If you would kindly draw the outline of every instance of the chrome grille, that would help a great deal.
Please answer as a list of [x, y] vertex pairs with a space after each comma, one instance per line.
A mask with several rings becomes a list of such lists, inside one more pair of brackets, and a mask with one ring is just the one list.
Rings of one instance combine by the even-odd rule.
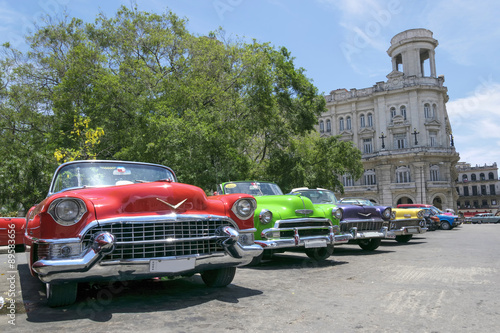
[[[329, 235], [329, 227], [332, 226], [331, 221], [326, 219], [294, 219], [289, 221], [285, 220], [280, 221], [278, 228], [300, 228], [298, 230], [299, 236], [303, 237], [314, 236], [322, 236]], [[284, 231], [280, 231], [280, 238], [290, 238], [294, 237], [294, 230], [286, 230]]]
[[357, 227], [358, 232], [359, 231], [378, 231], [382, 229], [384, 225], [384, 221], [366, 221], [360, 222], [362, 221], [354, 222], [345, 222], [341, 221], [340, 226], [340, 230], [343, 232], [349, 232], [350, 228]]
[[84, 246], [89, 245], [94, 234], [106, 231], [114, 235], [116, 244], [114, 251], [104, 257], [104, 260], [134, 259], [162, 257], [203, 254], [208, 254], [221, 251], [223, 250], [221, 243], [228, 237], [213, 237], [216, 236], [222, 236], [219, 231], [223, 226], [232, 226], [228, 221], [220, 220], [192, 220], [186, 221], [175, 221], [133, 222], [125, 221], [115, 222], [94, 227], [88, 230], [83, 238]]
[[396, 227], [398, 228], [412, 226], [419, 226], [419, 220], [415, 220], [403, 221], [394, 220], [390, 222], [392, 223], [390, 224], [395, 223]]

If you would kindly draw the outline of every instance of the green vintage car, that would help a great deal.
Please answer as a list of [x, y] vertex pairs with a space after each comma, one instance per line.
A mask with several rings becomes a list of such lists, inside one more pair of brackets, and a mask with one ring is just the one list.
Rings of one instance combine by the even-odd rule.
[[325, 205], [321, 207], [314, 205], [309, 198], [295, 195], [283, 195], [282, 191], [277, 184], [271, 182], [255, 181], [236, 181], [219, 184], [217, 191], [221, 194], [244, 193], [253, 195], [257, 203], [254, 218], [254, 225], [257, 230], [255, 234], [255, 243], [263, 247], [264, 251], [261, 257], [255, 259], [251, 264], [257, 264], [262, 258], [269, 259], [273, 254], [288, 251], [298, 251], [305, 252], [309, 258], [319, 261], [326, 259], [332, 254], [334, 245], [346, 243], [350, 240], [349, 235], [341, 235], [338, 225], [338, 220], [334, 218], [335, 205]]

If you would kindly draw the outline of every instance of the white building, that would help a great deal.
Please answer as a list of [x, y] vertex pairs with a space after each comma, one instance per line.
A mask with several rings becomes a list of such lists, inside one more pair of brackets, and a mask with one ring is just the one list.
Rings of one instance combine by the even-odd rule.
[[498, 169], [497, 164], [478, 166], [480, 165], [472, 166], [468, 163], [460, 162], [456, 165], [458, 176], [456, 187], [459, 196], [457, 203], [458, 211], [462, 213], [466, 216], [472, 216], [478, 213], [497, 213], [499, 209], [500, 181], [498, 177]]
[[345, 174], [343, 181], [345, 193], [341, 196], [354, 196], [365, 197], [379, 204], [394, 206], [400, 203], [424, 203], [433, 204], [439, 208], [455, 208], [458, 196], [455, 187], [457, 176], [455, 165], [460, 160], [453, 143], [453, 135], [446, 108], [448, 97], [443, 76], [436, 76], [435, 50], [438, 44], [431, 31], [424, 29], [412, 29], [400, 33], [393, 37], [387, 52], [392, 61], [392, 70], [387, 76], [387, 81], [378, 82], [370, 88], [346, 90], [338, 89], [325, 96], [328, 110], [319, 117], [319, 130], [322, 135], [340, 135], [342, 140], [350, 140], [361, 150], [365, 174], [360, 180], [354, 180]]

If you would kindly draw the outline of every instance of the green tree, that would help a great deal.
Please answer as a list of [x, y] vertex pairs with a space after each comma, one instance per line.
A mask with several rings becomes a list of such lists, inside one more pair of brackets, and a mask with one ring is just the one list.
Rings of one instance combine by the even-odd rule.
[[[319, 138], [314, 128], [318, 117], [325, 109], [325, 100], [306, 76], [304, 69], [295, 67], [294, 59], [286, 48], [274, 48], [268, 43], [234, 41], [226, 38], [223, 30], [217, 30], [206, 36], [195, 36], [187, 31], [185, 21], [169, 11], [161, 14], [141, 12], [136, 8], [120, 7], [114, 17], [99, 15], [93, 24], [74, 18], [56, 22], [50, 20], [27, 39], [31, 50], [23, 55], [13, 51], [2, 59], [9, 69], [3, 70], [2, 111], [5, 115], [5, 130], [11, 130], [12, 136], [2, 137], [2, 142], [24, 142], [23, 151], [32, 158], [40, 154], [32, 164], [40, 166], [41, 179], [36, 191], [44, 191], [47, 187], [47, 176], [60, 159], [89, 158], [134, 160], [168, 165], [177, 172], [179, 180], [209, 189], [221, 181], [253, 178], [275, 180], [285, 187], [316, 184], [339, 189], [338, 176], [345, 172], [358, 177], [361, 168], [360, 155], [353, 147], [334, 138]], [[9, 163], [18, 163], [10, 170], [24, 170], [23, 156], [5, 152]], [[5, 190], [0, 193], [0, 206], [8, 202]], [[33, 130], [22, 132], [23, 121], [28, 121]], [[12, 172], [4, 174], [6, 183], [12, 184]]]

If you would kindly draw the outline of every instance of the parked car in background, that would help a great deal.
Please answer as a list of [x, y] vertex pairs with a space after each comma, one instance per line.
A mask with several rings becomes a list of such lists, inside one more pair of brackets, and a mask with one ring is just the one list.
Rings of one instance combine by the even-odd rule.
[[[421, 208], [402, 209], [392, 208], [391, 220], [390, 221], [386, 238], [390, 239], [394, 239], [398, 242], [405, 243], [411, 240], [414, 234], [424, 234], [428, 229], [425, 227], [424, 212]], [[377, 207], [380, 211], [385, 209], [388, 206], [378, 206], [368, 199], [362, 198], [342, 198], [339, 203], [344, 203], [360, 205]]]
[[406, 209], [400, 208], [393, 208], [392, 211], [391, 221], [389, 227], [388, 238], [394, 237], [397, 242], [405, 243], [411, 240], [414, 235], [423, 234], [428, 230], [425, 215], [429, 214], [426, 210], [419, 208], [410, 208]]
[[161, 165], [135, 162], [86, 160], [69, 162], [59, 166], [52, 179], [47, 198], [28, 211], [25, 238], [29, 267], [32, 274], [46, 284], [46, 293], [49, 306], [61, 306], [71, 304], [76, 300], [78, 283], [88, 281], [126, 280], [162, 277], [189, 276], [199, 272], [206, 286], [221, 287], [232, 282], [237, 266], [245, 265], [262, 253], [261, 247], [254, 244], [254, 232], [253, 217], [256, 204], [253, 196], [242, 194], [207, 197], [202, 189], [195, 186], [179, 183], [172, 169]]
[[13, 248], [16, 252], [24, 251], [24, 231], [26, 220], [24, 217], [0, 217], [0, 246], [9, 246], [9, 248]]
[[392, 211], [390, 207], [376, 207], [360, 202], [351, 203], [338, 201], [334, 193], [329, 190], [319, 188], [315, 189], [303, 188], [297, 188], [292, 190], [291, 194], [299, 195], [302, 197], [309, 197], [316, 206], [321, 207], [325, 205], [333, 205], [337, 208], [333, 211], [335, 216], [339, 221], [340, 231], [342, 235], [349, 237], [349, 243], [354, 243], [360, 246], [363, 250], [372, 251], [378, 248], [381, 244], [381, 240], [387, 236], [388, 226]]
[[500, 216], [497, 216], [492, 213], [479, 213], [469, 219], [472, 224], [493, 223], [498, 224], [496, 223], [500, 223]]
[[431, 208], [429, 207], [423, 207], [425, 208], [421, 208], [426, 212], [424, 215], [425, 220], [427, 229], [429, 231], [434, 231], [440, 228], [440, 220], [438, 216], [436, 216], [437, 212]]
[[257, 264], [262, 258], [269, 259], [274, 254], [288, 251], [303, 252], [309, 257], [318, 261], [327, 259], [333, 252], [334, 245], [348, 243], [348, 237], [341, 235], [335, 215], [335, 206], [330, 204], [320, 207], [314, 205], [309, 198], [295, 195], [285, 195], [277, 184], [264, 181], [235, 181], [222, 183], [218, 187], [217, 192], [225, 194], [236, 193], [243, 193], [250, 194], [255, 197], [258, 206], [255, 211], [254, 222], [256, 228], [255, 243], [260, 245], [264, 250], [262, 257], [255, 260], [252, 264]]
[[439, 217], [439, 223], [440, 229], [445, 230], [450, 230], [462, 224], [463, 219], [460, 218], [456, 215], [450, 215], [449, 213], [445, 213], [439, 209], [434, 206], [425, 204], [398, 204], [396, 208], [413, 208], [417, 207], [426, 208], [430, 208], [434, 212], [434, 216]]

